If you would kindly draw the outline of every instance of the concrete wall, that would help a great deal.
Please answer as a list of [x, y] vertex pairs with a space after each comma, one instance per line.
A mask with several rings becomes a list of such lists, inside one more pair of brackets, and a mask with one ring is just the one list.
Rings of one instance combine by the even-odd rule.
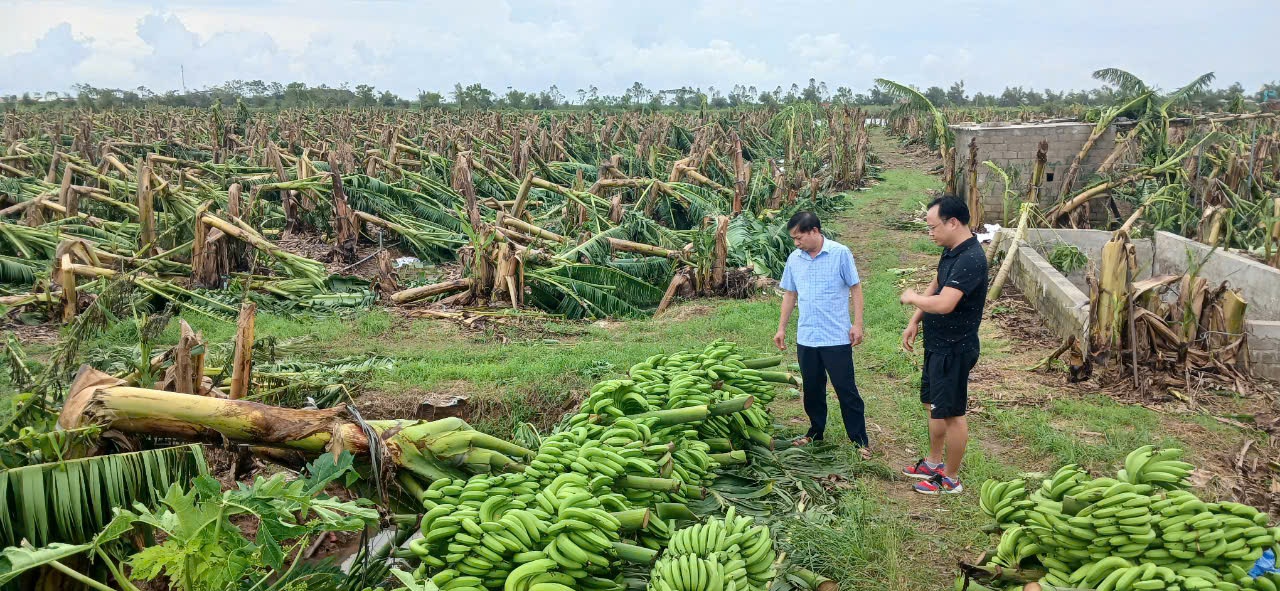
[[1155, 236], [1155, 273], [1160, 274], [1181, 274], [1188, 271], [1188, 252], [1196, 262], [1204, 261], [1199, 270], [1199, 276], [1206, 278], [1212, 287], [1226, 281], [1231, 287], [1240, 291], [1248, 304], [1248, 317], [1257, 319], [1280, 320], [1280, 270], [1244, 256], [1221, 250], [1215, 251], [1205, 244], [1166, 232], [1157, 232]]
[[[1098, 230], [1053, 229], [1028, 228], [1025, 238], [1025, 243], [1034, 248], [1047, 260], [1059, 244], [1072, 244], [1081, 249], [1091, 263], [1096, 265], [1101, 255], [1102, 248], [1111, 238], [1113, 232]], [[1154, 266], [1154, 251], [1152, 239], [1133, 239], [1139, 267], [1136, 279], [1140, 280], [1151, 277]], [[1087, 266], [1067, 274], [1067, 279], [1082, 291], [1087, 293], [1089, 289], [1085, 278]], [[1014, 230], [1010, 229], [1004, 240], [1012, 236]]]
[[[1015, 252], [1008, 280], [1021, 290], [1024, 296], [1041, 315], [1050, 329], [1063, 339], [1071, 335], [1083, 338], [1089, 310], [1089, 299], [1086, 293], [1059, 272], [1033, 248], [1023, 243]], [[1007, 253], [1012, 242], [1012, 230], [1001, 230], [1008, 233], [1001, 241], [1000, 250]]]
[[[1187, 273], [1189, 258], [1201, 263], [1199, 273], [1213, 288], [1225, 281], [1230, 287], [1240, 291], [1248, 305], [1245, 328], [1248, 340], [1251, 368], [1254, 375], [1280, 381], [1280, 270], [1230, 252], [1214, 251], [1204, 244], [1165, 232], [1157, 232], [1153, 238], [1134, 240], [1139, 262], [1139, 279], [1157, 275]], [[1030, 229], [1024, 244], [1015, 255], [1010, 279], [1044, 318], [1049, 327], [1059, 336], [1082, 335], [1088, 314], [1087, 286], [1079, 272], [1069, 279], [1056, 270], [1040, 252], [1049, 253], [1057, 243], [1073, 243], [1086, 253], [1091, 262], [1099, 259], [1102, 247], [1111, 237], [1110, 231]], [[1014, 229], [1001, 229], [1001, 251], [1008, 251]]]
[[1269, 321], [1254, 320], [1246, 322], [1252, 374], [1280, 382], [1280, 321]]
[[[1024, 124], [1002, 123], [960, 124], [951, 126], [955, 136], [957, 188], [962, 196], [967, 190], [968, 147], [971, 139], [977, 138], [978, 185], [983, 198], [986, 222], [1002, 222], [1005, 205], [1002, 199], [1004, 190], [1002, 178], [980, 163], [988, 159], [1010, 173], [1015, 190], [1020, 197], [1027, 192], [1039, 143], [1048, 140], [1047, 162], [1040, 202], [1042, 211], [1057, 203], [1063, 179], [1070, 165], [1092, 132], [1094, 124], [1079, 122]], [[1087, 185], [1091, 176], [1115, 147], [1115, 127], [1111, 126], [1095, 143], [1082, 165], [1073, 186], [1078, 189]], [[1091, 210], [1091, 218], [1100, 221], [1108, 219], [1100, 201]], [[1009, 205], [1009, 220], [1017, 220], [1017, 203]]]
[[1181, 274], [1187, 272], [1190, 259], [1201, 264], [1198, 274], [1207, 280], [1210, 287], [1215, 287], [1225, 281], [1229, 287], [1240, 291], [1247, 304], [1245, 331], [1247, 335], [1253, 374], [1280, 381], [1280, 270], [1243, 256], [1220, 250], [1215, 251], [1202, 243], [1166, 232], [1157, 232], [1155, 236], [1155, 273], [1160, 274]]

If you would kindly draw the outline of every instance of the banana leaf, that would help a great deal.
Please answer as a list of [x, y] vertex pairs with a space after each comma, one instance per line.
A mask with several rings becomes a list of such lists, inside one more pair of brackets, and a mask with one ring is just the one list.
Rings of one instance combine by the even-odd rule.
[[24, 539], [35, 545], [42, 546], [57, 542], [78, 544], [90, 541], [112, 520], [112, 508], [131, 506], [138, 501], [151, 507], [172, 483], [184, 484], [193, 477], [208, 473], [202, 449], [198, 444], [78, 459], [27, 466], [0, 471], [0, 545], [14, 546]]

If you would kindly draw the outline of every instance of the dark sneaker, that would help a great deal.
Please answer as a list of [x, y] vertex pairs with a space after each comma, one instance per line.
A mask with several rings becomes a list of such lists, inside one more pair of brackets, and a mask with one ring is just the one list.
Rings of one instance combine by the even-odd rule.
[[952, 494], [957, 494], [963, 492], [963, 486], [959, 480], [955, 480], [948, 478], [941, 474], [937, 474], [928, 480], [917, 483], [913, 487], [916, 492], [929, 495]]
[[921, 457], [914, 465], [904, 468], [902, 473], [907, 476], [923, 479], [927, 479], [943, 474], [945, 464], [940, 464], [935, 468], [930, 467], [925, 459]]

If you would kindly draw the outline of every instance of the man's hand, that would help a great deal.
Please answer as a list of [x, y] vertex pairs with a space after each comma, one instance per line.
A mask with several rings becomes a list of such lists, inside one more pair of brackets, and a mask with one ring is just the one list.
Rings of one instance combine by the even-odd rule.
[[781, 351], [786, 349], [786, 334], [785, 330], [781, 329], [774, 335], [773, 341], [776, 347]]
[[900, 299], [900, 303], [908, 305], [913, 305], [916, 300], [920, 295], [916, 291], [911, 289], [907, 289], [901, 294]]
[[908, 325], [903, 332], [901, 342], [903, 349], [909, 352], [914, 352], [914, 343], [917, 337], [919, 329], [919, 323], [912, 321]]
[[852, 325], [850, 331], [849, 336], [852, 346], [858, 346], [863, 342], [864, 336], [863, 327], [859, 325]]

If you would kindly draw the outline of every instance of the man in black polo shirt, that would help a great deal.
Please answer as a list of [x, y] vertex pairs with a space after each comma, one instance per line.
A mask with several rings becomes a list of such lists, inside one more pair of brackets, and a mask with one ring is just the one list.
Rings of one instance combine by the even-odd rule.
[[916, 310], [903, 334], [902, 345], [907, 351], [914, 351], [914, 343], [922, 321], [924, 328], [924, 359], [921, 389], [921, 400], [929, 413], [930, 452], [928, 456], [904, 469], [904, 474], [922, 479], [913, 489], [924, 494], [946, 494], [963, 492], [958, 475], [967, 444], [968, 430], [966, 417], [968, 377], [979, 356], [980, 348], [978, 332], [987, 292], [988, 268], [985, 255], [976, 237], [969, 229], [970, 213], [964, 200], [947, 194], [930, 203], [926, 217], [930, 238], [945, 249], [939, 261], [937, 276], [922, 294], [907, 289], [901, 296], [901, 303], [915, 306]]

